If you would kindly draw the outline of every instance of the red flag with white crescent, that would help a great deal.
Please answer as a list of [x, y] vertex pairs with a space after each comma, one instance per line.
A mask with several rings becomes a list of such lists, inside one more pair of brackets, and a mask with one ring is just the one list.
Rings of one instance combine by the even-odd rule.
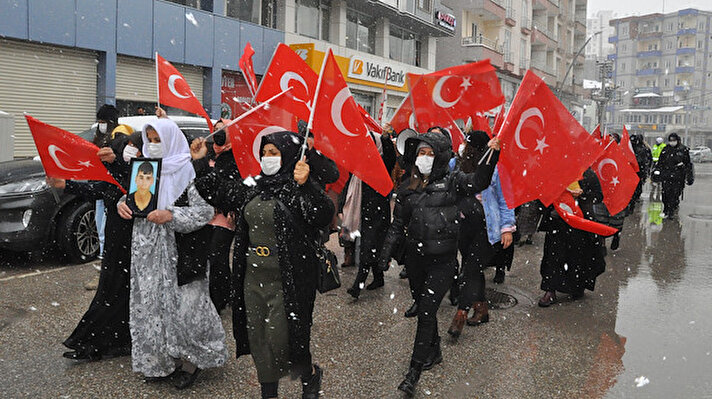
[[464, 143], [464, 134], [454, 121], [448, 110], [439, 108], [433, 101], [428, 91], [427, 85], [422, 75], [417, 75], [408, 73], [407, 76], [410, 88], [411, 88], [410, 97], [412, 101], [412, 107], [419, 133], [420, 132], [425, 132], [432, 127], [439, 126], [449, 130], [451, 137], [452, 150], [457, 153], [460, 145]]
[[369, 131], [375, 132], [379, 134], [383, 132], [382, 128], [378, 122], [371, 117], [368, 113], [361, 105], [357, 103], [357, 106], [364, 122], [366, 125]]
[[569, 184], [574, 181], [603, 153], [603, 147], [582, 127], [542, 80], [530, 71], [527, 71], [498, 134], [502, 149], [499, 160], [500, 175], [504, 197], [510, 209], [538, 198], [546, 206], [554, 202]]
[[492, 138], [493, 134], [490, 128], [488, 119], [483, 113], [477, 112], [472, 118], [472, 129], [475, 131], [482, 131], [486, 132], [489, 137]]
[[249, 91], [253, 98], [254, 98], [257, 91], [257, 82], [253, 64], [252, 58], [255, 52], [249, 41], [247, 42], [242, 55], [239, 60], [239, 65]]
[[567, 224], [573, 228], [597, 234], [603, 236], [609, 236], [615, 234], [618, 230], [612, 227], [590, 220], [584, 218], [582, 211], [569, 191], [565, 190], [557, 200], [553, 204], [556, 211]]
[[282, 95], [271, 102], [245, 116], [234, 124], [227, 126], [226, 131], [229, 136], [237, 166], [241, 176], [246, 177], [259, 175], [261, 171], [260, 160], [260, 149], [262, 137], [269, 134], [284, 131], [296, 131], [298, 119], [294, 114], [288, 111], [291, 101], [286, 95]]
[[97, 155], [99, 148], [95, 145], [79, 136], [40, 121], [28, 115], [25, 115], [29, 127], [41, 161], [47, 176], [57, 178], [71, 180], [96, 180], [105, 181], [116, 185], [125, 193], [124, 189], [110, 174]]
[[625, 156], [622, 148], [613, 141], [610, 141], [606, 147], [604, 152], [596, 162], [591, 166], [598, 177], [600, 183], [604, 198], [603, 202], [611, 215], [616, 215], [627, 207], [638, 184], [639, 178]]
[[417, 132], [417, 127], [415, 121], [415, 116], [412, 109], [412, 102], [409, 93], [396, 110], [391, 119], [390, 123], [393, 128], [395, 132], [399, 133], [406, 129], [411, 129]]
[[625, 126], [623, 126], [621, 137], [621, 140], [619, 144], [623, 153], [630, 164], [637, 173], [640, 170], [630, 138], [629, 132], [627, 130]]
[[393, 187], [392, 181], [375, 144], [371, 137], [338, 66], [331, 50], [329, 50], [322, 69], [321, 81], [318, 86], [318, 92], [315, 100], [312, 127], [314, 134], [314, 146], [326, 156], [361, 179], [365, 183], [384, 196], [389, 194]]
[[212, 121], [198, 99], [197, 99], [182, 75], [172, 64], [156, 53], [156, 60], [158, 92], [159, 98], [161, 104], [181, 109], [201, 116], [205, 118], [211, 132], [213, 131]]
[[300, 119], [305, 121], [309, 119], [311, 107], [318, 80], [318, 76], [301, 57], [297, 54], [287, 45], [280, 43], [276, 49], [266, 73], [261, 81], [255, 98], [257, 102], [263, 102], [275, 95], [291, 87], [292, 89], [285, 95], [290, 102], [288, 109]]

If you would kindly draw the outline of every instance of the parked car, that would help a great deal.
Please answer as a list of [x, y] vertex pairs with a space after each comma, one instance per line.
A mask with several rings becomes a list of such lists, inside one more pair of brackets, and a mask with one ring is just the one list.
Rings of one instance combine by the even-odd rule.
[[693, 162], [708, 162], [712, 161], [712, 151], [709, 147], [703, 146], [698, 146], [693, 148], [689, 150], [690, 157]]
[[[0, 163], [0, 249], [22, 252], [37, 252], [56, 248], [72, 263], [82, 263], [93, 259], [99, 254], [99, 242], [94, 217], [94, 202], [50, 187], [45, 183], [45, 173], [39, 158], [33, 159], [20, 159]], [[208, 135], [209, 131], [204, 118], [175, 116], [170, 118], [176, 121], [190, 143], [195, 137]], [[156, 118], [155, 116], [132, 116], [118, 119], [120, 123], [127, 124], [139, 131], [147, 122]], [[79, 135], [88, 140], [92, 140], [96, 124]]]

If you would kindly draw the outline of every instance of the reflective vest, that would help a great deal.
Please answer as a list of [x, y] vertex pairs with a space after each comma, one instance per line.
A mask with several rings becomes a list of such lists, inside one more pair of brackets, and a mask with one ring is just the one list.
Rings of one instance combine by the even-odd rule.
[[662, 144], [655, 144], [652, 149], [652, 154], [653, 162], [657, 162], [663, 149], [666, 145], [665, 143], [660, 143]]

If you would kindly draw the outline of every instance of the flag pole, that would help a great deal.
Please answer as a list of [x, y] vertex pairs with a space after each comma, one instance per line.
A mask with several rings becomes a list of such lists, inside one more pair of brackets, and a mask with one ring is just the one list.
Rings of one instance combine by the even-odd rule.
[[390, 67], [386, 67], [386, 76], [383, 88], [382, 95], [382, 99], [378, 115], [378, 122], [382, 125], [385, 103], [386, 105], [387, 93], [387, 86], [390, 75], [390, 71], [391, 69]]
[[203, 138], [206, 140], [219, 132], [227, 129], [227, 128], [232, 126], [249, 115], [260, 109], [264, 108], [274, 100], [283, 95], [292, 89], [292, 87], [288, 87], [288, 88], [256, 106], [250, 109], [231, 121], [230, 123], [225, 125], [221, 128]]
[[331, 47], [329, 50], [324, 59], [321, 67], [313, 99], [312, 101], [310, 113], [305, 134], [304, 140], [299, 158], [299, 161], [303, 159], [308, 148], [308, 144], [307, 141], [309, 133], [313, 126], [313, 120], [316, 107], [317, 100], [319, 92], [323, 78], [325, 66], [328, 60], [328, 58], [332, 53]]
[[155, 52], [155, 61], [156, 79], [157, 87], [156, 85], [157, 91], [157, 107], [160, 108], [160, 90], [159, 77], [158, 58], [158, 54], [159, 53]]

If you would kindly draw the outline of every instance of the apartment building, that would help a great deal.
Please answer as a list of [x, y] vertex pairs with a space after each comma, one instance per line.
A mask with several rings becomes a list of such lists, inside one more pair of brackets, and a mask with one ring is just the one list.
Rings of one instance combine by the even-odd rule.
[[611, 20], [610, 24], [616, 31], [608, 40], [615, 45], [615, 52], [607, 57], [614, 61], [613, 78], [617, 88], [616, 101], [607, 108], [608, 120], [613, 127], [619, 128], [625, 124], [631, 132], [644, 134], [648, 142], [672, 132], [684, 133], [689, 131], [690, 137], [686, 144], [691, 145], [709, 144], [712, 131], [712, 97], [709, 93], [712, 89], [712, 43], [710, 25], [712, 21], [712, 12], [695, 9], [685, 9], [665, 14], [653, 14]]
[[601, 33], [593, 37], [591, 41], [586, 45], [585, 54], [586, 59], [599, 60], [614, 52], [615, 48], [613, 44], [608, 41], [608, 37], [614, 36], [614, 28], [610, 24], [610, 20], [617, 16], [612, 10], [600, 10], [594, 14], [594, 16], [586, 19], [586, 29], [589, 35], [599, 32]]
[[[583, 94], [582, 86], [584, 55], [573, 57], [586, 40], [586, 14], [587, 0], [474, 0], [470, 1], [442, 0], [443, 4], [452, 9], [460, 22], [456, 28], [454, 37], [438, 38], [438, 59], [437, 68], [445, 67], [489, 58], [498, 71], [507, 103], [511, 102], [525, 72], [530, 68], [553, 88], [559, 85], [563, 86], [559, 97], [572, 111], [580, 116], [583, 110], [580, 99]], [[564, 83], [563, 78], [570, 63], [574, 65]]]

